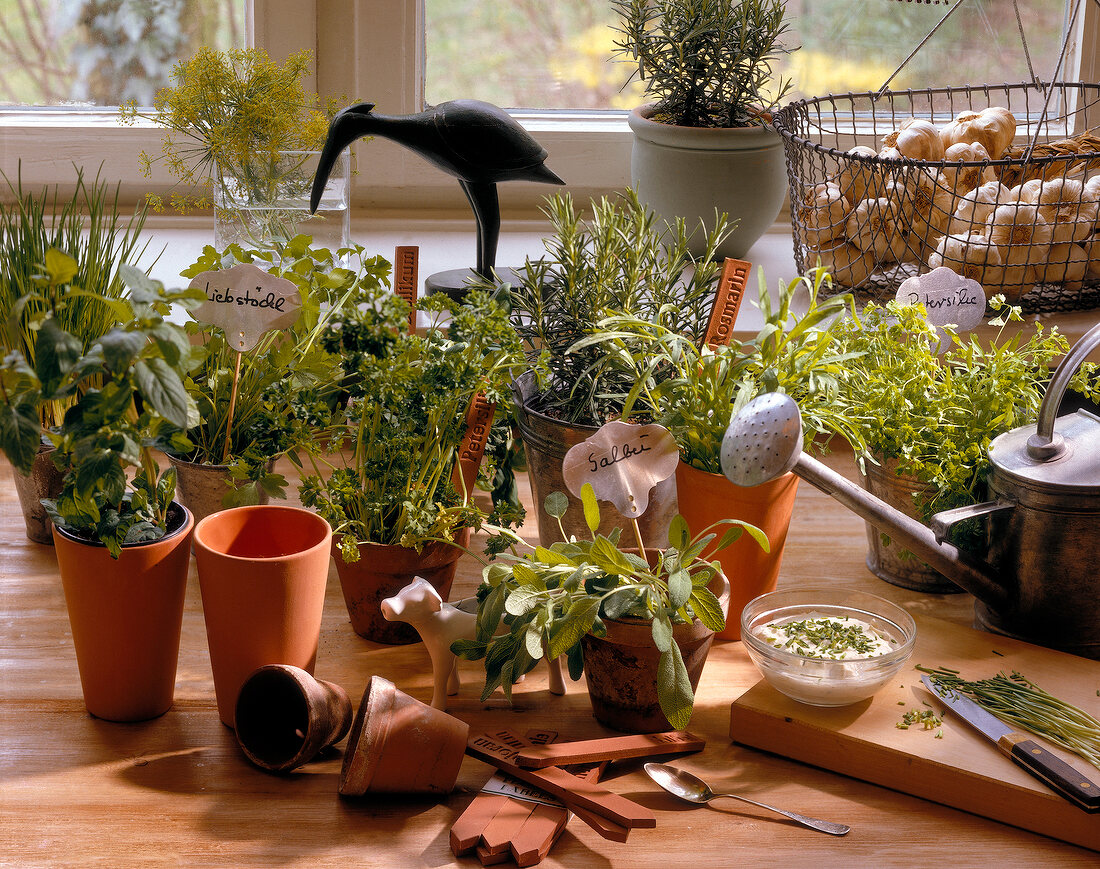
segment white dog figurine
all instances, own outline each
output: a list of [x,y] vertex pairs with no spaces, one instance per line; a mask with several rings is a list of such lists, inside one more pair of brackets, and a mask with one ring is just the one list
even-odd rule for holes
[[[424,579],[417,577],[393,596],[381,601],[381,610],[386,620],[407,622],[417,630],[427,648],[432,661],[434,684],[431,706],[440,710],[446,710],[446,696],[457,694],[460,686],[456,658],[450,647],[456,639],[474,639],[476,632],[477,598],[468,598],[455,604],[444,602],[436,589]],[[549,661],[549,676],[550,691],[557,695],[565,695],[565,686],[559,659]]]

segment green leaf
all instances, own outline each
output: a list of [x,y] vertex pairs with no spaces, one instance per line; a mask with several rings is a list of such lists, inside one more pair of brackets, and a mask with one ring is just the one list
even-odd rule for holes
[[708,628],[716,632],[723,630],[726,625],[726,617],[719,599],[707,588],[695,587],[691,595],[689,602],[697,618]]
[[583,646],[578,642],[574,647],[570,648],[567,653],[567,667],[570,678],[575,682],[579,679],[583,671]]
[[538,659],[542,657],[543,653],[543,632],[537,619],[528,624],[524,636],[524,644],[528,655],[533,659]]
[[156,412],[179,428],[186,429],[189,421],[189,410],[192,406],[183,383],[177,371],[173,370],[160,356],[145,360],[140,360],[134,367],[134,377],[142,397]]
[[585,520],[590,531],[595,535],[600,523],[600,512],[596,496],[593,488],[590,483],[585,483],[582,488],[581,495],[582,502]]
[[597,615],[599,607],[599,600],[586,597],[572,603],[561,621],[551,628],[547,653],[550,658],[558,657],[580,642],[581,638],[589,631]]
[[477,639],[486,641],[495,634],[504,612],[504,605],[507,588],[503,583],[493,588],[480,604],[477,617]]
[[630,610],[638,600],[638,593],[635,589],[626,588],[613,593],[606,598],[603,603],[603,614],[606,618],[613,619],[619,618]]
[[552,517],[558,519],[562,518],[567,511],[569,503],[568,497],[563,493],[559,491],[549,493],[544,501],[544,508],[547,514]]
[[79,271],[79,264],[74,258],[55,248],[50,248],[45,255],[45,267],[50,279],[50,283],[54,285],[62,285],[70,283]]
[[139,332],[131,332],[117,327],[104,334],[97,343],[103,354],[104,364],[109,371],[118,374],[126,371],[145,345],[146,341],[145,335]]
[[680,609],[688,600],[692,593],[693,587],[691,576],[687,570],[679,569],[669,575],[667,581],[670,606],[675,610]]
[[43,396],[52,396],[59,388],[80,357],[82,349],[80,342],[64,330],[50,317],[43,321],[38,331],[35,347],[35,373],[42,385]]
[[652,623],[651,630],[655,646],[663,653],[668,651],[673,644],[673,629],[667,614],[663,614],[653,618]]
[[694,696],[683,660],[678,646],[673,642],[667,652],[662,652],[658,665],[657,687],[660,706],[673,729],[682,730],[686,728],[691,719]]
[[668,542],[670,547],[679,551],[683,551],[687,546],[690,540],[690,534],[687,523],[683,516],[678,513],[672,518],[669,528],[668,535]]
[[527,586],[520,586],[512,591],[507,597],[505,604],[505,612],[515,616],[523,616],[539,605],[542,593],[540,589]]
[[603,571],[615,575],[629,575],[635,572],[635,568],[622,552],[606,538],[599,536],[593,541],[589,555],[589,560]]
[[451,652],[457,656],[466,660],[479,660],[485,657],[488,644],[472,639],[463,639],[456,639],[450,646]]
[[33,405],[24,403],[16,406],[8,404],[0,404],[0,448],[15,467],[25,474],[30,474],[41,440],[42,432],[36,410]]

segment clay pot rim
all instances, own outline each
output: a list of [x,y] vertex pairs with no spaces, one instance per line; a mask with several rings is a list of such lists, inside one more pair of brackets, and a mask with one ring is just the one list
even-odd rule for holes
[[[317,513],[306,508],[289,505],[252,505],[229,508],[211,514],[200,521],[195,527],[193,542],[196,553],[200,550],[230,561],[236,561],[244,563],[261,563],[285,561],[289,557],[303,557],[322,549],[328,550],[333,536],[329,523]],[[284,512],[309,517],[311,521],[321,524],[325,531],[324,535],[313,545],[293,552],[270,556],[238,556],[212,548],[201,539],[200,533],[206,524],[231,511],[253,511]]]
[[734,127],[698,127],[670,124],[653,120],[651,116],[658,106],[655,102],[634,107],[628,114],[628,125],[636,135],[640,133],[648,138],[671,135],[677,139],[691,141],[692,146],[720,150],[727,147],[724,143],[731,139],[764,138],[770,141],[780,136],[772,124],[772,113],[759,111],[758,115],[765,120],[765,125],[749,125]]
[[[422,558],[425,552],[438,550],[457,549],[460,557],[474,531],[473,526],[465,525],[453,529],[453,539],[449,541],[435,538],[426,540],[421,551],[417,553],[415,547],[407,547],[399,543],[381,543],[369,540],[356,542],[362,556],[373,548],[400,548],[416,554],[418,558]],[[343,559],[340,548],[341,540],[349,535],[334,531],[332,535],[331,546],[333,557],[346,565],[351,564]]]
[[[122,544],[123,551],[137,549],[148,546],[164,543],[189,532],[194,526],[194,517],[190,510],[179,501],[173,500],[169,505],[170,512],[174,507],[177,511],[182,511],[182,516],[177,512],[175,521],[169,515],[168,524],[170,528],[163,536],[155,539]],[[106,548],[106,544],[97,539],[91,539],[75,533],[70,528],[53,523],[53,531],[67,541],[78,544],[94,547]]]

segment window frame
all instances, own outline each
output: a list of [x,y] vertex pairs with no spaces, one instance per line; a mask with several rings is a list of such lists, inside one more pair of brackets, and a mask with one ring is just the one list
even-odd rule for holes
[[[423,107],[425,0],[247,0],[245,18],[249,44],[265,48],[277,60],[305,47],[314,51],[317,60],[315,77],[308,85],[325,96],[370,99],[391,114],[413,113]],[[0,111],[0,168],[10,179],[20,172],[25,188],[67,182],[74,163],[111,181],[120,180],[122,201],[135,202],[148,190],[167,190],[173,181],[164,168],[156,166],[148,179],[139,174],[139,153],[158,153],[163,130],[147,122],[124,128],[117,123],[115,112],[35,108]],[[580,199],[629,186],[631,138],[624,112],[583,112],[526,111],[512,113],[549,152],[548,164]],[[465,218],[468,206],[458,186],[449,176],[392,142],[377,139],[352,146],[358,172],[353,181],[353,207],[379,217],[409,214]],[[1100,7],[1085,1],[1077,28],[1077,50],[1069,63],[1079,81],[1100,81]],[[548,189],[545,185],[517,182],[501,186],[501,205],[504,216],[534,216]],[[1100,125],[1100,118],[1087,118],[1089,126]]]

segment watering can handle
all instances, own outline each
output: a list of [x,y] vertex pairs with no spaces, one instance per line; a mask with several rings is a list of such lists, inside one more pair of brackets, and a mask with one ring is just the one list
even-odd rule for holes
[[1028,456],[1038,461],[1049,461],[1061,455],[1065,449],[1064,441],[1054,430],[1055,420],[1066,388],[1082,363],[1096,347],[1100,345],[1100,322],[1089,330],[1065,356],[1053,375],[1040,408],[1036,433],[1030,436],[1027,443]]

